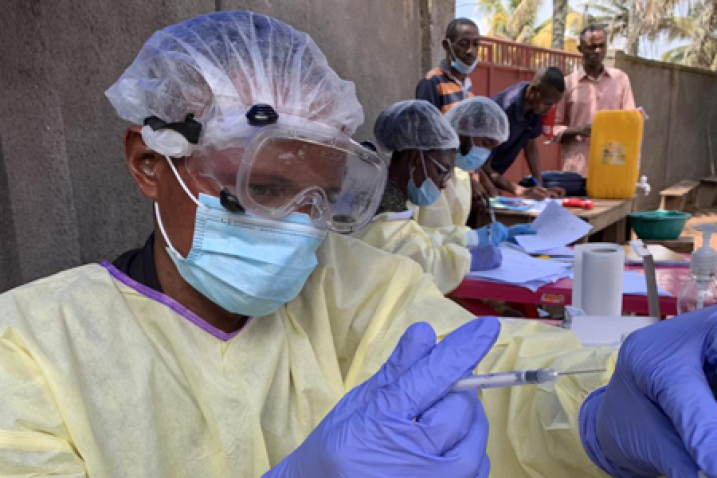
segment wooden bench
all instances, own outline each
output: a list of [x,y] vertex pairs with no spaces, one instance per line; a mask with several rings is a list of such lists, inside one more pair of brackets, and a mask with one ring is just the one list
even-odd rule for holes
[[715,201],[717,198],[717,176],[711,176],[701,179],[697,199],[697,206],[700,208],[709,208],[713,206]]
[[691,180],[683,180],[678,183],[660,192],[662,197],[661,202],[660,209],[667,210],[686,211],[695,207],[697,193],[700,182]]
[[647,245],[661,245],[677,253],[687,253],[691,254],[694,250],[694,241],[693,237],[687,236],[682,236],[676,240],[642,240]]

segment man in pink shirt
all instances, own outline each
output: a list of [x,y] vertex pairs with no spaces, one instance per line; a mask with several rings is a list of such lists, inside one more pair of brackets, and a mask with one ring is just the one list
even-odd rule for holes
[[608,68],[603,65],[607,49],[607,36],[604,28],[591,24],[582,31],[580,38],[579,50],[583,57],[583,67],[565,78],[566,91],[557,108],[555,124],[555,140],[561,144],[563,170],[574,172],[587,176],[590,145],[591,123],[596,112],[602,110],[619,110],[636,109],[629,78],[623,71],[613,68]]

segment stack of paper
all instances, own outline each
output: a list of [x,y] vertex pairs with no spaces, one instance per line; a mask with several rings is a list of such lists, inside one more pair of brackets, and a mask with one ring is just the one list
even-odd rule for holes
[[553,283],[563,278],[571,276],[572,272],[571,265],[551,260],[538,259],[507,245],[500,246],[503,257],[502,264],[499,268],[487,271],[475,271],[468,274],[469,278],[499,282],[519,286],[534,291],[546,284]]
[[562,248],[582,238],[592,229],[591,225],[566,210],[556,202],[550,202],[542,212],[531,225],[538,234],[516,236],[516,240],[523,249],[530,253],[539,253],[557,248]]

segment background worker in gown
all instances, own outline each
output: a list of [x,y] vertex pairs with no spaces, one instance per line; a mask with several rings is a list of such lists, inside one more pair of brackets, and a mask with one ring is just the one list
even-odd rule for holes
[[[376,215],[368,225],[353,235],[376,248],[409,257],[434,277],[437,286],[445,294],[455,289],[471,270],[490,270],[500,266],[503,259],[498,245],[506,241],[514,241],[515,235],[536,233],[528,225],[521,225],[508,228],[498,223],[475,230],[464,227],[424,228],[415,221],[413,210],[407,208],[407,202],[419,206],[427,206],[436,202],[454,172],[458,137],[444,116],[430,103],[420,100],[410,100],[391,105],[379,115],[374,128],[374,135],[382,148],[390,152],[389,175],[383,198]],[[460,154],[460,161],[471,160]]]

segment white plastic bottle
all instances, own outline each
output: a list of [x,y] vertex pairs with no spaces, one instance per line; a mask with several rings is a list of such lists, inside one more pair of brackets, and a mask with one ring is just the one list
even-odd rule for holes
[[678,296],[677,307],[678,315],[713,305],[717,305],[717,283],[715,276],[717,269],[717,252],[710,247],[710,238],[713,233],[717,233],[717,224],[706,224],[695,227],[703,232],[703,245],[691,255],[691,277],[682,287]]

